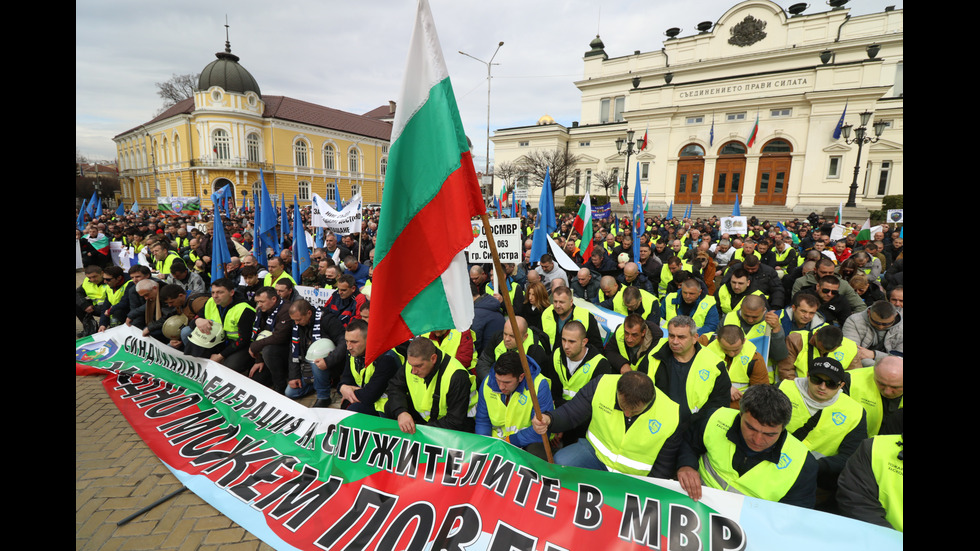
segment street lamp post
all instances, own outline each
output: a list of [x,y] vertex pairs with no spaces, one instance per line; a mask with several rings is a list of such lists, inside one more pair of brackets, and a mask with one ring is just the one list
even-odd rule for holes
[[849,139],[851,134],[852,124],[847,124],[841,127],[845,143],[849,145],[856,143],[858,148],[857,160],[855,166],[853,179],[850,187],[848,199],[845,207],[856,207],[857,180],[860,168],[861,151],[864,144],[877,142],[884,130],[886,123],[880,119],[874,122],[873,126],[875,135],[874,139],[867,135],[867,124],[873,113],[869,111],[865,111],[860,115],[861,121],[861,126],[853,129],[855,136],[854,140]]
[[494,66],[493,60],[499,51],[500,47],[504,45],[504,41],[500,41],[497,48],[489,61],[484,61],[462,51],[458,51],[458,53],[471,58],[487,66],[487,79],[488,87],[487,110],[486,150],[486,163],[484,176],[489,176],[489,144],[490,122],[490,104],[491,82],[491,71],[493,64]]
[[[623,188],[623,196],[628,198],[628,185],[629,177],[628,177],[630,162],[630,156],[639,151],[633,148],[636,144],[633,139],[634,137],[634,130],[628,130],[626,134],[626,138],[620,137],[616,141],[617,154],[626,156],[626,165]],[[626,147],[625,151],[623,150],[624,142]]]

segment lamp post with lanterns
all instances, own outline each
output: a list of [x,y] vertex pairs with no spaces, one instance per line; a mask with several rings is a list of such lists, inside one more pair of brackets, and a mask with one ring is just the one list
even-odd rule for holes
[[622,192],[624,197],[628,197],[628,190],[630,158],[633,154],[640,152],[636,148],[637,144],[634,140],[634,130],[627,130],[625,140],[622,136],[615,141],[618,155],[626,155],[626,165],[623,188]]
[[886,122],[880,119],[874,122],[873,126],[875,137],[873,138],[867,135],[867,125],[873,114],[872,112],[866,110],[860,114],[861,125],[857,128],[853,128],[854,135],[854,139],[850,139],[852,128],[851,124],[842,125],[841,130],[845,143],[849,145],[853,144],[857,144],[857,159],[854,170],[854,174],[852,182],[850,186],[848,200],[844,207],[856,207],[857,181],[860,169],[861,151],[864,144],[877,143],[886,126]]

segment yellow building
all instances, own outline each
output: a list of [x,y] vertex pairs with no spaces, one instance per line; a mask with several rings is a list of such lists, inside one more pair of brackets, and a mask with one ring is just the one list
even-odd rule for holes
[[360,190],[365,203],[381,203],[394,104],[358,115],[283,96],[263,96],[255,79],[239,62],[226,41],[225,51],[216,53],[216,59],[201,71],[194,97],[183,100],[151,120],[115,136],[123,204],[131,205],[135,199],[141,207],[156,208],[157,197],[200,196],[204,207],[210,207],[211,192],[232,184],[237,204],[246,196],[251,208],[261,190],[260,169],[270,194],[279,197],[284,194],[288,203],[296,195],[301,204],[309,204],[314,192],[333,204],[336,184],[342,200],[348,200]]

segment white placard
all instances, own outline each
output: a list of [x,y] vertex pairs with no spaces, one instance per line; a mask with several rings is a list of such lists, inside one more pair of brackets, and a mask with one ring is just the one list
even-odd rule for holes
[[721,218],[721,226],[720,233],[737,234],[744,235],[748,233],[747,217],[743,216],[735,216],[731,217],[727,217]]
[[314,307],[319,308],[323,306],[330,298],[334,291],[333,289],[329,289],[298,285],[294,287],[301,297],[309,302]]
[[894,224],[897,223],[904,223],[903,216],[903,209],[889,209],[887,212],[887,222]]
[[[492,230],[499,258],[501,263],[517,263],[521,262],[522,244],[520,229],[520,220],[516,218],[507,218],[490,220]],[[471,223],[474,239],[472,243],[466,250],[469,263],[483,263],[492,261],[492,256],[482,222],[481,220],[472,220]]]

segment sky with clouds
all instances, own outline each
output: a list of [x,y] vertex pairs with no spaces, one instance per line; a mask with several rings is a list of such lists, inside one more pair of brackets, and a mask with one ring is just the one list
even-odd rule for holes
[[[270,2],[264,0],[136,2],[117,0],[76,1],[76,152],[92,159],[115,159],[113,136],[151,119],[163,104],[155,86],[177,74],[198,73],[224,49],[226,15],[232,51],[255,78],[263,94],[286,96],[360,114],[398,99],[416,7],[415,0],[285,0]],[[580,93],[573,83],[582,76],[584,54],[598,31],[610,57],[661,49],[666,28],[681,27],[683,36],[694,34],[699,21],[717,21],[735,2],[731,0],[566,0],[497,0],[493,1],[429,0],[467,135],[473,141],[476,166],[484,165],[487,127],[487,65],[458,53],[462,51],[487,62],[501,40],[505,43],[495,57],[491,87],[491,130],[533,124],[546,113],[565,125],[580,119]],[[877,12],[890,5],[902,8],[900,0],[851,0],[851,16]],[[831,9],[822,1],[813,1],[805,14]],[[784,10],[795,1],[779,0]]]

